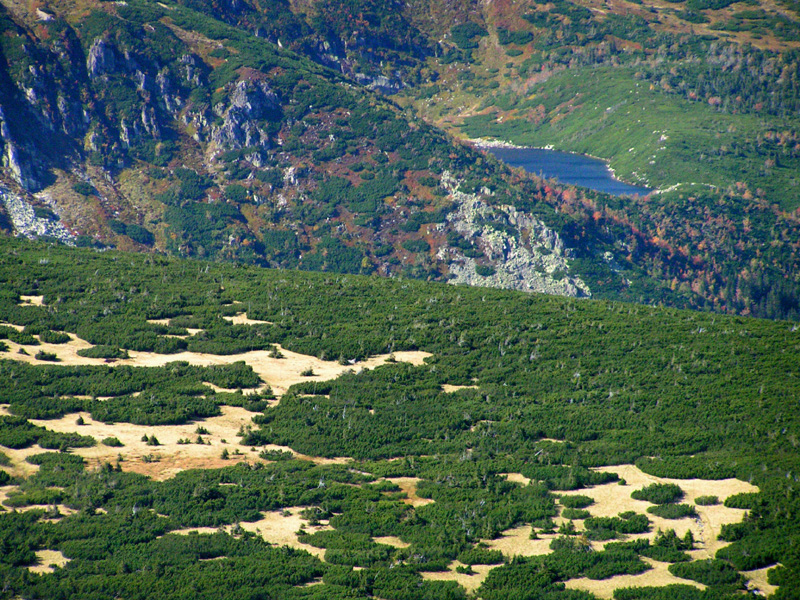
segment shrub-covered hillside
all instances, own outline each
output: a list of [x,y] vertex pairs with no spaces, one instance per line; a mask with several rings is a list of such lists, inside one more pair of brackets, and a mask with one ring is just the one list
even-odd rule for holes
[[[799,580],[796,464],[799,332],[790,323],[379,277],[267,270],[227,263],[205,263],[143,255],[71,249],[5,240],[0,255],[0,315],[5,352],[0,352],[0,386],[4,415],[0,417],[0,483],[6,508],[37,507],[29,512],[0,512],[1,561],[4,598],[105,597],[204,597],[279,598],[465,598],[459,583],[435,578],[449,568],[499,563],[497,553],[486,549],[505,531],[524,526],[551,541],[543,553],[497,565],[476,589],[475,597],[593,598],[589,592],[568,589],[579,579],[600,580],[620,574],[646,573],[654,559],[687,584],[661,591],[698,599],[738,598],[753,569],[766,569],[777,598],[791,598]],[[133,366],[138,353],[175,354],[184,350],[226,356],[275,346],[344,363],[375,354],[417,349],[431,354],[420,367],[398,362],[292,386],[277,403],[266,393],[241,395],[263,383],[246,362],[207,368],[176,361],[163,367]],[[743,521],[721,527],[722,544],[706,558],[694,560],[685,551],[703,549],[693,537],[655,531],[654,519],[682,520],[721,501],[707,495],[688,505],[680,480],[735,478],[750,482],[761,491],[726,497],[725,508],[748,512]],[[229,467],[186,471],[158,482],[133,472],[128,461],[152,462],[173,449],[163,442],[169,427],[197,421],[197,434],[176,444],[214,443]],[[302,511],[304,525],[296,539],[325,560],[296,549],[272,547],[246,529],[266,515]],[[84,436],[89,421],[148,427],[146,457],[133,458],[121,441]],[[587,494],[608,482],[636,501],[667,503],[645,511],[600,517]],[[201,425],[230,406],[246,407],[255,417],[236,439],[218,440]],[[640,495],[596,467],[629,463],[656,477],[677,477],[677,485],[647,487]],[[88,355],[109,356],[107,364],[74,366],[58,360],[67,332],[101,348]],[[27,570],[45,550],[61,552],[67,566],[39,575]],[[104,467],[83,464],[101,441],[117,458]],[[270,444],[313,457],[351,457],[355,462],[299,460]],[[561,513],[554,495],[582,490]],[[395,482],[416,481],[416,502]],[[198,527],[223,528],[215,534],[177,535]],[[644,598],[660,592],[633,589],[618,597]],[[56,431],[65,420],[78,421],[72,433]],[[251,324],[224,319],[245,311]],[[710,586],[705,593],[687,585],[693,581]],[[628,538],[649,530],[653,541]]]

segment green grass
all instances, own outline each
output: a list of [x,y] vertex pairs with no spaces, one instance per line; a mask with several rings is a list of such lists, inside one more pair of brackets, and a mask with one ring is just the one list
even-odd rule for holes
[[[526,119],[509,119],[497,124],[493,117],[479,116],[466,119],[462,130],[470,137],[494,137],[522,145],[542,146],[551,144],[561,150],[584,153],[607,159],[620,178],[661,188],[677,184],[697,183],[726,188],[740,181],[765,191],[770,201],[779,203],[784,210],[792,210],[800,206],[800,159],[781,156],[777,166],[766,168],[765,162],[773,158],[777,149],[763,142],[759,149],[758,136],[768,130],[796,129],[800,122],[748,114],[734,115],[722,113],[703,103],[691,102],[650,89],[650,83],[635,80],[632,68],[579,68],[566,71],[553,76],[540,86],[533,97],[514,105],[519,114],[524,114],[542,104],[548,114],[538,125]],[[571,103],[572,109],[563,108],[564,103]]]

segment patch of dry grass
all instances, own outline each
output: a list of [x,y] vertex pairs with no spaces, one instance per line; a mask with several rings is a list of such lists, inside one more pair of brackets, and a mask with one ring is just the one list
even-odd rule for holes
[[676,577],[668,571],[668,563],[658,562],[645,557],[641,559],[650,565],[652,569],[636,575],[620,575],[602,580],[593,580],[585,578],[572,579],[566,582],[566,588],[587,591],[600,598],[612,599],[614,590],[625,587],[662,587],[673,584],[691,585],[701,589],[706,589],[705,585],[689,580]]
[[456,385],[442,384],[441,387],[442,391],[446,393],[453,393],[465,389],[478,389],[478,385],[468,385],[470,386],[462,385]]
[[287,546],[306,551],[322,560],[326,550],[301,543],[296,533],[302,528],[311,533],[331,529],[329,525],[309,526],[302,517],[301,512],[307,507],[293,507],[285,510],[266,512],[260,520],[253,522],[244,522],[219,528],[207,527],[189,528],[170,532],[174,534],[185,535],[194,532],[205,534],[214,533],[218,531],[233,532],[238,528],[259,534],[266,541],[279,546]]
[[246,325],[262,324],[273,325],[274,323],[268,321],[258,320],[251,319],[247,317],[246,313],[242,312],[237,314],[233,316],[224,316],[223,318],[228,321],[234,324],[248,324]]
[[469,592],[475,591],[481,584],[493,567],[489,565],[472,565],[473,574],[458,573],[455,568],[466,566],[458,561],[455,561],[448,566],[448,571],[434,572],[422,572],[423,579],[434,581],[455,581]]
[[35,552],[38,562],[37,564],[29,566],[28,569],[30,572],[40,574],[51,573],[55,570],[54,566],[62,569],[69,561],[60,551],[54,550],[37,550]]
[[[717,481],[662,479],[645,474],[632,464],[599,469],[617,473],[627,484],[612,483],[559,494],[568,495],[585,495],[593,498],[596,502],[587,508],[593,516],[615,516],[627,510],[643,513],[652,504],[630,498],[631,492],[656,482],[675,483],[685,491],[685,502],[691,503],[700,495],[717,495],[721,501],[733,494],[759,491],[754,485],[734,479]],[[699,547],[690,553],[696,559],[710,558],[727,543],[717,540],[722,524],[740,522],[747,511],[719,506],[696,506],[698,519],[667,520],[647,514],[653,523],[652,532],[630,536],[626,539],[647,538],[652,539],[658,530],[674,529],[681,538],[687,530],[691,530]],[[702,589],[704,585],[675,577],[667,570],[668,564],[643,558],[652,568],[638,575],[622,575],[598,581],[581,578],[568,581],[567,588],[589,591],[600,598],[613,598],[614,589],[632,586],[664,586],[675,583],[690,584]],[[498,539],[482,541],[491,549],[500,550],[506,557],[543,555],[551,552],[550,543],[558,535],[538,533],[538,539],[530,539],[532,527],[528,525],[506,530]],[[467,575],[455,572],[458,563],[453,563],[446,572],[422,574],[428,580],[455,580],[469,591],[477,589],[493,566],[474,566],[475,575]],[[745,573],[751,580],[753,587],[768,593],[775,589],[766,582],[766,569]],[[519,473],[506,473],[508,479],[525,485],[530,481]],[[603,550],[604,543],[592,542],[592,549]],[[557,526],[567,521],[559,516],[554,520]],[[582,521],[576,520],[577,529],[582,529]]]
[[377,543],[391,546],[397,548],[406,548],[410,546],[410,544],[402,540],[396,536],[379,536],[372,539]]
[[[70,333],[70,342],[63,344],[51,344],[43,343],[27,354],[19,354],[20,345],[8,341],[10,351],[1,356],[33,364],[45,364],[33,355],[40,350],[57,356],[59,365],[122,365],[142,367],[159,367],[175,361],[184,361],[197,366],[225,365],[240,361],[246,362],[277,395],[281,395],[292,385],[306,381],[323,381],[333,379],[350,370],[372,369],[387,363],[391,357],[397,361],[420,365],[432,354],[420,351],[408,351],[376,356],[350,365],[341,365],[337,362],[323,360],[316,357],[293,352],[277,346],[284,358],[273,358],[270,351],[263,350],[234,355],[218,355],[190,352],[166,355],[149,352],[129,351],[129,358],[116,360],[108,363],[103,359],[86,358],[77,354],[79,350],[93,347],[87,342]],[[314,372],[312,376],[301,375],[310,370]],[[165,320],[154,320],[155,324]]]
[[407,497],[403,502],[416,508],[422,506],[433,503],[434,500],[427,498],[423,498],[417,495],[417,484],[422,479],[413,477],[394,477],[392,478],[386,478],[386,480],[399,486],[401,490]]
[[21,306],[44,306],[44,297],[40,295],[38,296],[20,295],[21,302],[18,304]]

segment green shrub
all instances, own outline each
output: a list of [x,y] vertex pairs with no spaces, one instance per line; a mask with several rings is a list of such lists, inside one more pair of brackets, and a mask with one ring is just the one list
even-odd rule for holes
[[562,506],[566,508],[578,509],[582,509],[594,504],[594,499],[584,495],[566,495],[560,497],[559,501]]
[[705,496],[700,496],[695,499],[695,504],[701,506],[711,506],[719,504],[719,498],[714,495],[703,495]]
[[669,571],[674,575],[685,579],[689,579],[709,586],[722,585],[741,585],[743,582],[743,576],[729,563],[725,561],[716,559],[708,559],[697,561],[676,563],[669,566]]
[[585,520],[584,524],[587,530],[609,530],[617,533],[628,534],[644,533],[650,530],[650,521],[645,515],[624,513],[617,517],[590,517]]
[[56,344],[63,344],[69,342],[71,339],[69,335],[65,333],[48,330],[43,330],[39,335],[40,340],[45,343]]
[[649,502],[655,504],[664,504],[677,502],[683,498],[684,493],[678,485],[674,484],[667,484],[655,483],[638,490],[636,490],[631,493],[632,498]]
[[408,251],[413,253],[417,253],[426,252],[430,251],[430,244],[426,240],[422,239],[410,239],[402,242],[402,247]]
[[501,551],[497,550],[491,550],[479,547],[475,547],[459,554],[457,560],[467,565],[484,564],[488,565],[499,564],[503,562],[503,555]]
[[237,184],[231,184],[225,187],[225,197],[229,200],[233,202],[240,203],[244,203],[248,201],[248,195],[247,190],[244,186]]
[[475,38],[479,38],[488,35],[487,30],[473,22],[468,22],[451,27],[450,31],[454,42],[457,46],[463,50],[477,48],[478,44]]
[[72,189],[79,194],[86,196],[93,195],[96,193],[94,187],[88,182],[81,181],[73,184]]
[[590,512],[586,510],[569,508],[563,508],[561,515],[563,518],[572,520],[575,519],[585,519],[591,516]]
[[751,510],[760,504],[761,498],[758,493],[740,493],[729,496],[724,502],[724,506],[730,508],[744,509]]
[[477,274],[482,277],[490,277],[496,273],[496,269],[489,265],[476,264],[475,269]]
[[656,516],[666,519],[680,519],[690,517],[696,517],[697,515],[696,511],[693,505],[687,504],[675,504],[670,503],[647,508],[647,512]]
[[106,446],[111,447],[122,447],[125,445],[116,437],[108,437],[103,439],[101,443]]
[[88,348],[81,349],[77,351],[78,355],[86,358],[109,359],[125,359],[129,357],[129,355],[127,351],[114,346],[103,345],[99,345]]

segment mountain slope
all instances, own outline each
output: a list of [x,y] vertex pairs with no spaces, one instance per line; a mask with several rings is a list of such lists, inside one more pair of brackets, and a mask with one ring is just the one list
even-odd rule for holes
[[[457,3],[388,4],[373,2],[178,3],[169,5],[136,0],[125,4],[87,3],[29,9],[9,3],[4,20],[2,92],[5,218],[0,227],[74,243],[219,258],[289,268],[382,274],[696,307],[765,316],[795,316],[800,305],[794,216],[770,205],[768,192],[755,194],[747,180],[721,190],[687,189],[630,205],[600,194],[568,189],[518,174],[418,119],[417,113],[453,129],[438,113],[471,97],[487,106],[456,115],[454,122],[473,135],[506,134],[501,118],[509,118],[519,138],[568,144],[586,138],[581,150],[619,149],[618,135],[587,136],[580,132],[597,124],[571,97],[575,82],[585,86],[592,78],[560,72],[565,57],[553,52],[542,79],[545,116],[565,129],[559,138],[523,125],[513,78],[534,63],[490,69],[508,43],[491,50],[485,41],[527,21],[505,4]],[[510,44],[552,44],[518,29]],[[686,201],[701,211],[682,230],[673,223],[690,215],[679,206]],[[623,116],[603,132],[629,127],[631,118]],[[793,163],[776,162],[771,169],[791,174]],[[404,109],[373,90],[392,94]],[[608,93],[625,94],[624,83]],[[708,216],[720,226],[707,228]]]
[[[0,244],[0,369],[0,502],[11,510],[0,511],[0,571],[4,582],[0,598],[120,597],[200,598],[359,598],[465,600],[467,587],[483,598],[539,596],[566,600],[595,598],[580,583],[601,581],[606,588],[635,587],[625,598],[741,599],[748,578],[781,600],[795,597],[800,572],[797,468],[800,331],[792,323],[383,278],[276,270],[117,252],[100,252],[5,239]],[[288,371],[297,377],[279,399],[264,385]],[[679,576],[683,587],[655,589],[669,573]],[[382,353],[386,363],[371,369],[361,360]],[[318,369],[297,374],[298,358]],[[406,351],[422,359],[416,365],[403,362]],[[673,485],[644,487],[667,476]],[[58,557],[65,568],[46,569]],[[32,574],[38,556],[48,561]]]

